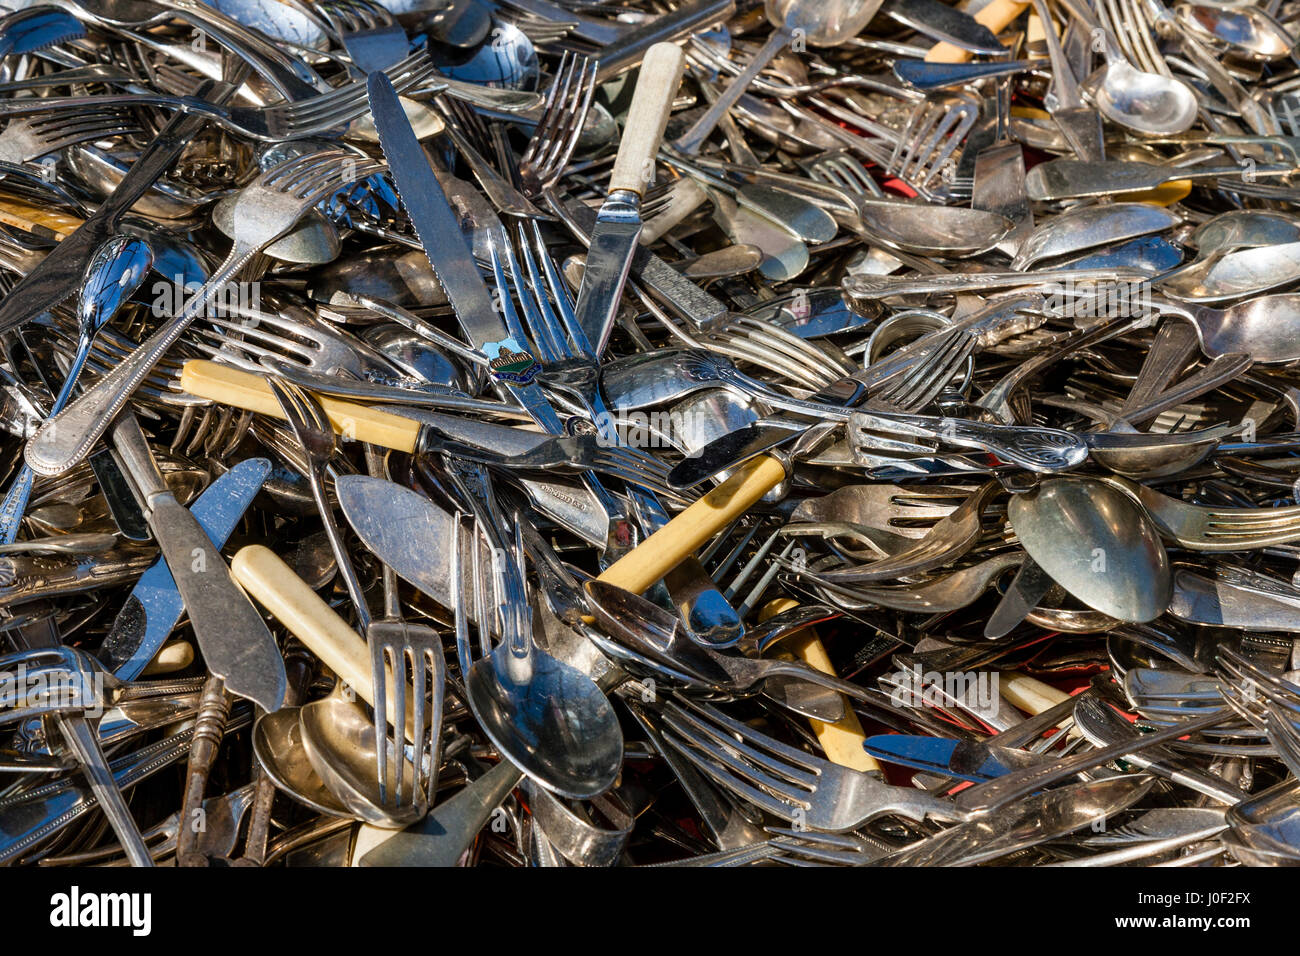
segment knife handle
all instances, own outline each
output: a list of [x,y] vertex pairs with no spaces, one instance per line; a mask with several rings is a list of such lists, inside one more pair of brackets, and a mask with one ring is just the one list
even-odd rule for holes
[[[263,545],[248,545],[237,552],[231,564],[232,573],[237,582],[361,698],[373,706],[374,700],[371,660],[366,644],[348,624],[280,558]],[[388,714],[396,714],[395,682],[390,671],[388,683],[390,694]],[[414,727],[413,694],[407,693],[408,740]]]
[[684,55],[680,47],[672,43],[657,43],[649,49],[643,60],[608,188],[610,192],[628,190],[642,194],[653,178],[653,163],[659,149],[676,92],[680,84],[684,68]]
[[[831,723],[808,717],[812,729],[830,762],[863,772],[878,772],[881,765],[864,750],[865,734],[856,713],[849,708],[846,699],[846,714],[841,720]],[[814,628],[808,627],[789,635],[781,643],[812,668],[829,675],[836,676],[828,654]],[[760,612],[759,619],[764,621],[798,606],[798,602],[787,598],[779,598],[767,603]]]
[[998,688],[1000,695],[1010,704],[1032,715],[1038,714],[1069,699],[1070,695],[1024,674],[1012,671],[1000,673]]
[[[974,19],[995,34],[1002,32],[1028,7],[1030,3],[1017,0],[994,0],[974,15]],[[945,42],[941,42],[934,45],[925,57],[925,62],[951,63],[964,62],[972,57],[972,53]]]
[[760,500],[766,493],[786,478],[784,465],[773,456],[761,455],[746,462],[729,478],[687,508],[600,574],[598,579],[638,594],[642,593],[721,530]]
[[[285,416],[268,383],[264,377],[205,360],[190,360],[182,367],[181,388],[190,394],[236,407],[281,419]],[[356,440],[411,454],[416,449],[421,426],[412,420],[367,406],[322,395],[315,395],[337,433]]]
[[4,197],[0,202],[0,223],[23,230],[44,239],[54,238],[61,240],[72,234],[82,223],[81,219],[52,209],[39,207],[10,197]]

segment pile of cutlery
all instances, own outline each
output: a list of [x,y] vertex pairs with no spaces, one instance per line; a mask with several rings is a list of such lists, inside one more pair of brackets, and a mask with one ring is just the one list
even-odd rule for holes
[[63,0],[0,15],[0,864],[52,866],[1277,866],[1300,858],[1300,503],[1300,192],[1300,5],[1279,0],[1007,0],[951,4],[943,0],[264,0]]

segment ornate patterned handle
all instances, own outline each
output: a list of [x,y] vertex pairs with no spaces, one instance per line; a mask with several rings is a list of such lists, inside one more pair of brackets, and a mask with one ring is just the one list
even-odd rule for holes
[[937,433],[941,441],[965,447],[975,447],[989,452],[1004,462],[1032,471],[1047,473],[1067,470],[1081,464],[1088,457],[1088,448],[1082,437],[1057,429],[999,425],[945,418],[941,420]]

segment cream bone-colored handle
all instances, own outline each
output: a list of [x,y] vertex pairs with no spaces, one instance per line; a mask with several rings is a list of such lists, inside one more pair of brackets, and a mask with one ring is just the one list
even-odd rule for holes
[[[1005,30],[1030,4],[1016,0],[993,0],[989,4],[975,14],[974,19],[995,34]],[[951,63],[964,62],[972,58],[972,53],[945,42],[934,44],[924,59],[928,62]]]
[[[231,564],[233,576],[249,595],[265,608],[359,696],[373,707],[374,695],[370,655],[365,643],[349,625],[279,557],[263,545],[248,545],[237,552]],[[414,743],[413,695],[409,686],[406,696],[407,725],[406,737]],[[387,711],[390,716],[396,712],[395,683],[390,669],[388,676],[389,704]]]
[[657,43],[648,50],[642,64],[609,184],[609,191],[629,190],[642,194],[652,179],[654,158],[659,149],[675,95],[680,84],[684,68],[684,55],[680,47],[672,43]]
[[[784,466],[772,456],[759,456],[743,464],[728,480],[707,493],[603,572],[600,578],[639,595],[748,509],[785,478]],[[261,377],[207,361],[191,360],[182,369],[181,388],[193,395],[280,418],[284,416],[267,382]],[[358,404],[319,395],[317,397],[336,431],[358,440],[409,453],[416,450],[419,426],[410,420]]]
[[[808,717],[811,729],[829,760],[837,764],[864,772],[877,772],[881,767],[863,748],[866,737],[858,717],[845,700],[846,714],[841,720],[831,723]],[[780,642],[780,646],[788,650],[811,667],[828,675],[837,676],[826,650],[814,628],[808,627],[786,637]],[[779,598],[767,603],[760,612],[760,622],[798,606],[798,602],[787,598]]]
[[[181,383],[183,390],[193,395],[281,419],[286,417],[265,377],[205,360],[192,360],[185,363],[182,370]],[[314,395],[329,418],[336,432],[349,438],[391,449],[410,453],[415,451],[420,430],[419,422],[356,403],[319,394]]]

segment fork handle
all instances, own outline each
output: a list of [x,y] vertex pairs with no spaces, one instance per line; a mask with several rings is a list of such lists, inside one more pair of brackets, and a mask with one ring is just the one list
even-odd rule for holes
[[[205,360],[191,360],[184,364],[181,377],[182,390],[190,394],[283,420],[285,415],[267,381],[261,376]],[[313,392],[338,434],[386,448],[409,453],[416,452],[422,425],[411,419],[360,404]]]

